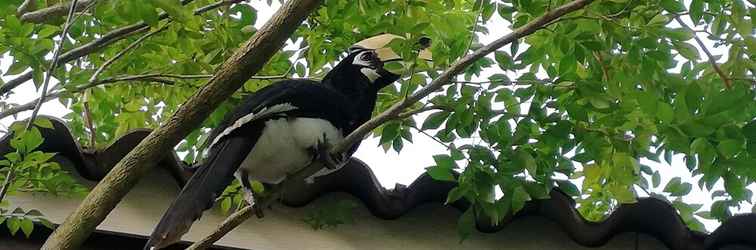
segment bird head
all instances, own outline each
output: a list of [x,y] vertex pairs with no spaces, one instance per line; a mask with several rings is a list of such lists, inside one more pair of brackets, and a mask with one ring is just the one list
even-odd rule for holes
[[[325,76],[324,81],[328,84],[338,86],[340,90],[355,89],[364,89],[376,91],[394,82],[399,79],[401,75],[390,71],[385,68],[385,63],[393,62],[402,60],[402,58],[391,49],[388,44],[395,39],[405,39],[403,37],[391,34],[382,34],[365,39],[355,44],[349,48],[347,57],[338,64]],[[418,55],[418,59],[431,60],[431,55],[428,49],[431,39],[421,39],[421,50]],[[358,79],[360,81],[353,81],[345,78]]]

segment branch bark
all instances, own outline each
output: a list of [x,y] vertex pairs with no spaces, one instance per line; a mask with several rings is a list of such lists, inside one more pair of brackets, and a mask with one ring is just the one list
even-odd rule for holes
[[[456,62],[442,73],[428,85],[365,123],[332,148],[331,153],[336,154],[345,151],[373,129],[388,121],[397,117],[403,110],[447,84],[451,83],[454,77],[460,73],[475,61],[518,39],[533,33],[543,26],[560,17],[584,7],[594,0],[576,0],[552,10],[508,34],[464,57]],[[212,233],[193,245],[188,249],[202,249],[207,247],[247,219],[253,214],[249,205],[231,215]],[[291,183],[297,181],[301,181],[317,172],[325,166],[318,161],[301,170],[292,176],[287,177],[281,185],[279,190],[275,190],[269,197],[275,197]],[[261,202],[262,208],[274,199],[266,199]]]
[[[58,67],[64,64],[82,57],[106,47],[111,44],[126,38],[132,35],[144,32],[149,30],[149,25],[143,22],[139,22],[134,24],[115,29],[90,42],[75,48],[61,55],[59,60],[55,67]],[[33,73],[31,70],[13,79],[0,86],[0,95],[4,95],[25,82],[32,79]],[[195,9],[194,14],[199,15],[208,11],[215,9],[219,7],[241,2],[241,0],[221,0],[221,1],[202,7]],[[169,15],[165,13],[159,15],[159,21],[169,17]],[[194,0],[182,0],[181,2],[184,6]]]
[[183,138],[204,121],[209,114],[224,100],[233,94],[247,79],[260,70],[269,59],[282,47],[284,42],[296,29],[307,16],[320,5],[321,0],[291,0],[286,2],[266,24],[262,27],[225,62],[211,79],[177,110],[171,118],[151,133],[113,168],[89,194],[78,208],[55,230],[42,247],[42,249],[55,250],[77,249],[89,235],[147,171]]
[[[25,22],[38,23],[46,23],[56,18],[61,17],[67,14],[73,2],[64,2],[66,3],[61,3],[45,8],[33,11],[22,13],[20,20]],[[98,0],[82,0],[77,3],[74,11],[79,12],[85,9],[91,3]]]

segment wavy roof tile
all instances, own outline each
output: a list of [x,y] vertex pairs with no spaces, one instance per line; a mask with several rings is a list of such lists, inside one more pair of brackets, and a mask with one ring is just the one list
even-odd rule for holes
[[[508,215],[499,225],[491,225],[488,218],[477,218],[477,229],[482,232],[498,232],[509,222],[523,216],[543,216],[558,223],[571,239],[584,246],[602,246],[615,236],[627,232],[645,233],[658,239],[671,249],[718,249],[734,247],[739,249],[743,247],[756,249],[756,214],[744,214],[730,217],[712,233],[708,234],[691,230],[684,223],[676,211],[668,202],[653,198],[640,198],[636,204],[622,204],[603,222],[592,222],[585,219],[575,210],[575,200],[557,189],[550,191],[550,199],[529,201],[522,210],[513,215]],[[367,165],[354,157],[346,166],[333,174],[318,178],[314,184],[296,183],[282,200],[283,204],[290,206],[303,206],[329,192],[343,192],[351,194],[361,200],[374,216],[384,219],[396,219],[421,204],[432,202],[444,203],[446,195],[456,184],[452,182],[436,181],[424,173],[408,186],[398,185],[393,189],[386,189],[381,186]],[[150,130],[141,130],[133,131],[119,138],[105,149],[95,152],[82,149],[63,122],[55,117],[48,117],[53,123],[53,129],[41,129],[45,142],[38,149],[47,152],[57,152],[74,163],[77,172],[83,177],[92,181],[98,181],[122,158],[148,134]],[[158,165],[171,173],[178,185],[183,185],[193,170],[178,158],[175,151],[170,151]],[[0,139],[0,155],[10,152],[9,142],[10,134]],[[461,200],[450,205],[463,211],[470,206],[468,202]]]

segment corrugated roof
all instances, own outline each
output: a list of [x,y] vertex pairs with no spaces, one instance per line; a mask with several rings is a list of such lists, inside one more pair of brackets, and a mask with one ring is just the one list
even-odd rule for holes
[[[529,201],[521,211],[514,215],[510,215],[497,225],[492,225],[489,218],[477,218],[477,228],[482,232],[495,232],[500,230],[509,222],[523,216],[543,216],[556,222],[577,243],[587,246],[603,246],[614,236],[626,232],[635,232],[644,233],[656,238],[672,249],[718,249],[729,246],[751,247],[756,248],[756,214],[737,215],[729,218],[710,234],[690,230],[684,223],[673,207],[668,202],[653,198],[640,198],[637,203],[621,205],[603,222],[593,222],[585,220],[575,209],[575,200],[557,189],[550,191],[550,199]],[[281,203],[290,206],[303,206],[329,192],[343,192],[351,194],[362,201],[374,216],[384,219],[396,219],[421,204],[432,202],[444,203],[446,195],[456,184],[452,182],[436,181],[424,173],[408,186],[397,185],[394,189],[386,189],[380,185],[368,166],[354,157],[345,167],[334,173],[317,179],[314,184],[296,183],[287,192]],[[49,117],[53,124],[53,129],[41,129],[46,142],[38,149],[47,152],[57,152],[72,162],[81,176],[91,181],[99,181],[110,169],[148,134],[148,130],[133,131],[121,137],[105,149],[95,152],[82,149],[63,122],[57,118]],[[191,174],[191,169],[172,152],[166,152],[166,158],[159,163],[160,167],[166,169],[176,180],[177,185],[182,185]],[[0,155],[10,152],[9,142],[10,134],[0,139]],[[470,204],[460,200],[450,205],[464,211]]]

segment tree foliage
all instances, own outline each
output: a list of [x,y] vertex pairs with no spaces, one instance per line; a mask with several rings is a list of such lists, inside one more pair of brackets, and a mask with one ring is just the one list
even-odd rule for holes
[[[460,232],[470,229],[476,211],[497,220],[522,208],[527,200],[545,198],[554,186],[577,199],[580,212],[588,219],[600,220],[620,203],[633,203],[641,190],[669,199],[692,228],[703,230],[696,217],[723,219],[730,215],[730,209],[752,202],[753,192],[746,188],[756,180],[756,118],[754,4],[740,0],[645,1],[629,0],[599,0],[474,63],[454,82],[374,131],[384,148],[399,151],[416,136],[429,135],[450,149],[447,154],[431,156],[436,163],[426,170],[435,179],[459,182],[449,194],[448,202],[466,198],[475,206],[460,218]],[[112,30],[139,22],[147,27],[104,45],[55,69],[54,77],[61,82],[52,90],[59,102],[74,111],[64,117],[81,143],[94,148],[106,145],[133,128],[153,128],[164,121],[253,33],[259,10],[238,1],[187,0],[119,1],[91,1],[72,25],[63,47],[64,52],[105,38]],[[482,45],[478,39],[494,28],[517,28],[568,1],[524,0],[455,0],[433,1],[411,0],[329,0],[295,32],[288,47],[278,53],[262,71],[238,92],[177,147],[189,163],[198,159],[209,128],[215,126],[244,93],[253,92],[279,78],[296,77],[321,78],[351,44],[379,33],[402,34],[409,39],[389,45],[406,59],[399,65],[388,65],[403,72],[403,80],[380,93],[376,112],[380,112],[425,85],[461,57]],[[4,74],[9,79],[31,71],[31,80],[38,88],[50,63],[46,58],[60,38],[62,15],[48,17],[44,23],[27,21],[15,12],[21,1],[12,0],[0,6],[0,53],[12,65]],[[674,155],[681,155],[694,180],[675,177],[664,185],[659,170],[639,162],[643,159],[671,164]],[[710,209],[681,201],[695,185],[710,191],[716,200]],[[432,38],[433,62],[417,61],[413,44],[422,37]],[[37,1],[38,10],[49,7],[59,1]],[[1,101],[5,111],[24,104]],[[706,49],[713,47],[725,55],[716,55]],[[716,190],[716,183],[723,183],[724,190]],[[229,195],[227,203],[240,202]]]

